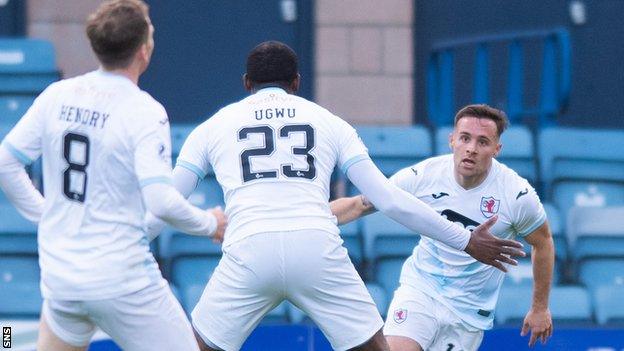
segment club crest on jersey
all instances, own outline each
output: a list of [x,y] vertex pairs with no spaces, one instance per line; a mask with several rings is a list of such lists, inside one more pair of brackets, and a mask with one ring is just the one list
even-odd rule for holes
[[407,313],[408,313],[407,309],[399,308],[394,311],[393,316],[394,321],[399,324],[403,323],[407,318]]
[[497,213],[498,213],[500,205],[500,200],[494,198],[494,197],[490,196],[491,197],[483,197],[482,196],[480,205],[481,213],[487,218],[489,218],[493,216]]

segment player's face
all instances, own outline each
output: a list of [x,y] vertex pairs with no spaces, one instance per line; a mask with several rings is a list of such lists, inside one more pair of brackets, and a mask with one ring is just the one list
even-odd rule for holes
[[496,123],[492,120],[484,118],[468,117],[463,117],[458,122],[453,132],[450,137],[450,142],[454,157],[454,167],[456,178],[461,181],[466,181],[468,185],[477,186],[486,176],[492,162],[492,158],[498,154],[501,148],[497,131]]

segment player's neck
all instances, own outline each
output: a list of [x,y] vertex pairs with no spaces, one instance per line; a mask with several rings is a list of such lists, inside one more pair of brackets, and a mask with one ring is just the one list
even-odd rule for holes
[[127,78],[131,81],[136,85],[138,85],[138,81],[141,73],[140,68],[135,65],[131,65],[125,68],[108,69],[104,67],[100,68],[105,72],[122,76]]
[[488,168],[488,171],[481,174],[476,175],[472,176],[463,176],[458,172],[454,170],[454,177],[456,181],[463,189],[468,190],[475,188],[482,184],[488,176],[490,170]]

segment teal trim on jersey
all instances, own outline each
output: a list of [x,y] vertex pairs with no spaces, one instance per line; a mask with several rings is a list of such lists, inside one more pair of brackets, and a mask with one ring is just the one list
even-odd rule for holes
[[543,211],[541,216],[533,225],[523,232],[519,232],[518,235],[522,237],[524,237],[530,234],[540,227],[540,226],[544,224],[547,218],[545,212],[544,213]]
[[176,162],[176,167],[179,166],[187,169],[196,174],[200,180],[204,178],[207,172],[203,172],[200,167],[197,166],[189,162],[188,162],[180,160]]
[[345,162],[341,168],[342,172],[346,175],[349,168],[356,163],[360,161],[370,159],[369,155],[363,155],[365,154],[361,155],[360,155],[353,157]]
[[33,163],[34,161],[32,160],[22,152],[15,147],[13,145],[6,141],[4,141],[3,145],[5,145],[5,146],[10,153],[23,164],[27,166]]
[[141,187],[145,187],[145,186],[157,183],[173,184],[171,178],[163,176],[159,176],[157,177],[153,177],[144,179],[139,181],[140,188]]

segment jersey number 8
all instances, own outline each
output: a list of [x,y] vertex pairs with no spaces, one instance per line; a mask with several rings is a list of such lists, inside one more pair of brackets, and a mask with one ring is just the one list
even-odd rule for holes
[[[63,174],[63,192],[66,197],[71,200],[84,203],[87,187],[87,176],[86,169],[89,163],[89,153],[90,143],[88,137],[84,135],[73,133],[68,133],[64,135],[63,148],[63,156],[68,165]],[[77,191],[76,186],[71,183],[82,179],[82,189]],[[78,156],[80,154],[82,155],[81,160],[77,161],[74,155]],[[74,153],[71,152],[74,148]]]
[[[250,134],[259,134],[263,135],[264,141],[264,146],[259,148],[252,148],[244,150],[240,156],[242,171],[243,182],[246,182],[258,179],[277,178],[277,170],[251,172],[250,157],[259,156],[269,156],[275,151],[274,134],[274,130],[270,126],[264,125],[263,126],[245,127],[238,131],[238,141],[246,140]],[[289,138],[291,133],[304,133],[305,143],[302,147],[293,147],[291,152],[295,155],[300,155],[305,156],[308,167],[305,169],[294,169],[292,164],[280,166],[280,170],[283,175],[289,178],[295,178],[314,179],[316,175],[316,169],[314,164],[315,158],[309,152],[315,147],[315,135],[312,126],[305,124],[284,125],[278,132],[280,138]]]

